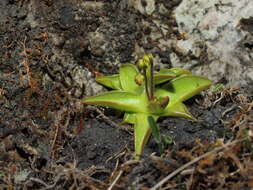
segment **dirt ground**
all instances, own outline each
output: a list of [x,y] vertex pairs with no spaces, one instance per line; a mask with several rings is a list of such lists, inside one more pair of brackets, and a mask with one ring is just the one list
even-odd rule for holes
[[[133,131],[131,126],[120,124],[122,115],[114,110],[98,108],[90,106],[86,107],[79,102],[81,98],[105,90],[94,82],[95,75],[100,73],[107,74],[116,73],[119,65],[114,63],[123,63],[136,61],[133,53],[136,49],[136,43],[146,51],[155,48],[157,43],[143,40],[145,35],[150,33],[150,28],[143,25],[141,21],[144,16],[129,7],[122,1],[60,1],[45,0],[41,1],[13,0],[1,0],[0,5],[0,143],[0,189],[130,189],[241,189],[253,189],[253,148],[252,144],[253,128],[252,94],[247,93],[252,89],[223,89],[219,91],[210,90],[185,102],[199,122],[194,122],[179,118],[163,118],[158,121],[162,134],[172,139],[171,143],[167,144],[165,152],[160,156],[158,146],[153,138],[151,138],[140,161],[133,160]],[[163,65],[170,68],[169,50],[164,51],[156,49],[151,53],[158,54]],[[168,1],[158,1],[172,9],[178,5],[181,1]],[[169,22],[171,26],[176,26],[171,16],[164,18],[160,15],[164,22]],[[180,38],[178,32],[174,29],[168,33],[175,38]]]

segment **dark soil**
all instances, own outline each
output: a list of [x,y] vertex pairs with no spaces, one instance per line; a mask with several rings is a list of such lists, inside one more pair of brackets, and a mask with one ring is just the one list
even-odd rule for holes
[[[249,189],[253,187],[252,136],[252,95],[247,94],[248,89],[225,89],[216,93],[210,91],[201,96],[194,97],[186,103],[198,122],[194,122],[179,118],[163,118],[158,121],[162,134],[172,139],[173,143],[167,144],[165,152],[161,155],[155,140],[151,138],[140,161],[133,161],[133,138],[131,126],[127,126],[123,129],[114,125],[120,125],[121,118],[120,114],[108,109],[103,110],[99,108],[85,107],[80,104],[80,98],[97,92],[94,82],[95,75],[99,73],[113,73],[117,71],[118,65],[112,64],[117,60],[122,63],[136,60],[132,55],[136,41],[147,51],[156,44],[143,40],[149,29],[142,26],[141,20],[144,16],[129,8],[121,1],[96,1],[95,7],[82,8],[80,1],[51,1],[1,0],[0,5],[0,152],[0,189],[108,189],[118,176],[117,182],[113,185],[113,189],[149,189],[172,172],[186,163],[230,141],[244,139],[243,141],[203,159],[191,165],[164,184],[169,189]],[[164,65],[170,66],[170,61],[166,54],[169,50],[164,51],[156,49],[155,53],[159,54]],[[171,2],[158,1],[171,9],[180,3],[176,1]],[[103,39],[97,40],[95,30],[104,34]],[[172,36],[178,36],[177,31],[171,31]],[[163,18],[172,21],[171,25],[175,24],[171,18]]]

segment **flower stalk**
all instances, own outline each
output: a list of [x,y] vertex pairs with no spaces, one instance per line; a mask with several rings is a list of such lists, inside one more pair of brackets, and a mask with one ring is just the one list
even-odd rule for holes
[[139,59],[138,64],[138,65],[141,70],[144,77],[145,83],[145,90],[149,101],[151,101],[155,99],[154,94],[154,75],[153,62],[153,58],[152,54],[145,54],[142,59]]

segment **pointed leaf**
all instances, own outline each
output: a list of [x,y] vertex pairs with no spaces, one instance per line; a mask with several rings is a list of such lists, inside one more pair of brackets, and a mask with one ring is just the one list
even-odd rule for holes
[[160,131],[155,121],[154,122],[154,118],[152,116],[148,116],[149,127],[152,129],[152,133],[157,143],[161,143],[162,141],[162,140],[161,136]]
[[95,81],[105,86],[110,88],[119,90],[122,89],[121,86],[119,78],[119,75],[117,74],[109,76],[104,76],[98,77],[94,80],[97,80]]
[[164,149],[164,145],[162,141],[162,136],[161,138],[160,130],[155,121],[153,117],[152,116],[148,116],[149,127],[152,129],[152,136],[153,136],[155,140],[158,145],[160,153],[161,154],[163,153]]
[[206,89],[212,84],[210,80],[204,77],[193,75],[183,75],[172,80],[163,86],[163,87],[156,90],[156,96],[161,97],[165,96],[169,96],[169,105],[167,106],[171,106],[179,102],[182,102],[188,99],[202,91]]
[[[151,128],[149,127],[148,118],[149,115],[140,113],[137,113],[136,116],[136,121],[134,126],[134,130],[135,148],[135,158],[138,159],[139,159],[141,154],[142,154],[144,147],[146,144],[151,134]],[[158,117],[153,118],[156,120],[157,118]]]
[[120,79],[120,83],[122,87],[122,89],[128,92],[139,93],[137,94],[141,93],[141,92],[143,88],[136,84],[138,83],[135,82],[135,78],[139,72],[136,66],[132,64],[125,64],[120,67],[120,73],[119,77]]
[[198,120],[194,117],[192,115],[188,110],[186,106],[182,103],[180,102],[171,106],[167,106],[165,110],[164,109],[164,113],[160,116],[165,116],[182,117],[187,119],[196,120],[194,121]]
[[168,68],[164,68],[159,71],[159,72],[154,75],[154,78],[155,84],[160,84],[168,81],[178,76],[183,75],[188,75],[193,74],[189,71],[184,69],[178,68],[174,68],[166,69]]
[[160,71],[160,72],[154,74],[154,82],[156,85],[159,84],[163,83],[172,79],[176,77],[176,76],[177,75],[172,72],[164,72]]
[[146,106],[145,104],[139,96],[129,92],[121,91],[112,91],[104,93],[98,95],[82,99],[82,103],[93,105],[103,106],[113,108],[124,111],[131,112],[146,112]]
[[185,74],[188,75],[193,74],[189,71],[184,69],[178,68],[172,68],[168,69],[164,68],[165,69],[161,69],[160,72],[166,73],[167,72],[171,72],[175,74],[176,76],[185,75]]

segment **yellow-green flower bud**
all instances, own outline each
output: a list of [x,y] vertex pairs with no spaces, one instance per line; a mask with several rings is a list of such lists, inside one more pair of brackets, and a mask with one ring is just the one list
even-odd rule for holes
[[146,62],[142,59],[139,59],[138,62],[138,64],[137,64],[140,69],[146,69],[148,66]]
[[148,53],[147,54],[143,54],[145,55],[140,59],[138,61],[138,67],[141,69],[145,69],[149,67],[153,61],[153,57],[152,54]]
[[135,77],[135,83],[140,86],[143,84],[144,80],[145,80],[143,75],[141,74],[137,74]]
[[153,57],[151,53],[147,53],[143,56],[142,60],[143,58],[144,62],[148,63],[149,65],[152,61],[153,63]]

